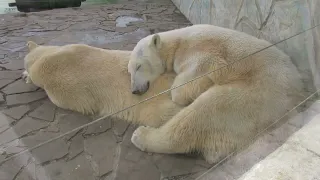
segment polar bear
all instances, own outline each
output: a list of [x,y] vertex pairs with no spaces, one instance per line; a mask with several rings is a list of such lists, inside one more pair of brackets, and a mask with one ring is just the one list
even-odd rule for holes
[[[301,101],[302,97],[302,83],[299,73],[288,56],[274,46],[252,55],[248,55],[272,45],[268,42],[243,33],[211,25],[195,25],[148,36],[139,41],[132,52],[128,66],[128,70],[131,75],[131,90],[133,94],[144,94],[160,75],[173,72],[177,74],[172,87],[176,87],[182,84],[186,84],[171,91],[173,101],[181,105],[187,106],[165,124],[158,128],[140,126],[134,133],[131,140],[137,147],[143,151],[161,153],[185,153],[195,151],[203,154],[208,163],[214,163],[241,146],[246,144],[268,125],[279,118]],[[196,77],[205,74],[202,78],[192,81]],[[209,74],[205,73],[215,71]]]
[[[174,77],[172,74],[162,76],[151,86],[148,95],[140,96],[132,95],[130,91],[130,74],[128,74],[127,67],[131,51],[107,50],[79,44],[74,44],[62,46],[41,46],[31,41],[27,43],[29,51],[25,58],[25,71],[23,75],[28,83],[32,83],[39,87],[43,88],[52,102],[59,107],[76,111],[86,114],[91,114],[96,113],[101,115],[105,115],[113,113],[139,102],[150,96],[167,89],[172,85]],[[155,98],[148,102],[142,103],[121,113],[114,115],[117,117],[131,122],[150,126],[154,127],[158,127],[176,114],[182,107],[172,102],[168,94],[164,94]]]

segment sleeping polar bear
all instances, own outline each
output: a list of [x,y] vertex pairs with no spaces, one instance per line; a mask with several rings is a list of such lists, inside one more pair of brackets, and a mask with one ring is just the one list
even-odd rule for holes
[[[134,133],[131,140],[139,148],[143,151],[161,153],[183,153],[195,151],[202,153],[209,163],[213,163],[245,144],[257,135],[260,131],[283,115],[300,101],[302,89],[302,83],[297,70],[288,56],[273,46],[249,57],[249,55],[270,45],[267,41],[261,40],[244,33],[211,25],[195,25],[188,27],[151,35],[140,40],[132,52],[128,66],[128,70],[131,75],[131,90],[133,94],[144,94],[161,74],[176,72],[176,76],[172,87],[185,83],[205,73],[216,70],[214,73],[208,74],[203,77],[171,91],[172,100],[181,105],[188,105],[169,121],[159,128],[147,127],[139,127]],[[237,62],[242,58],[246,58]]]
[[[75,44],[60,46],[40,46],[33,42],[28,42],[29,52],[25,58],[25,71],[23,75],[28,83],[32,83],[44,89],[52,102],[59,107],[76,111],[86,114],[91,114],[96,113],[102,115],[107,115],[118,111],[142,100],[150,96],[167,89],[172,85],[174,76],[169,74],[161,77],[150,87],[150,93],[140,97],[130,93],[130,76],[127,71],[127,67],[131,51],[106,50],[85,45]],[[155,127],[159,126],[173,117],[181,108],[170,100],[169,93],[157,97],[148,102],[142,104],[115,115],[117,117],[131,122]]]

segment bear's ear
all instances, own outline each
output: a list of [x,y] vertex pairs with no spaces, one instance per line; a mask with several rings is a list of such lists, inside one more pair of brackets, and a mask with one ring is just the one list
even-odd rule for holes
[[156,48],[154,49],[159,49],[161,46],[161,40],[159,34],[154,34],[151,39],[151,42],[149,42],[149,47]]
[[27,44],[29,51],[29,52],[33,50],[34,49],[39,46],[39,45],[32,41],[28,41]]

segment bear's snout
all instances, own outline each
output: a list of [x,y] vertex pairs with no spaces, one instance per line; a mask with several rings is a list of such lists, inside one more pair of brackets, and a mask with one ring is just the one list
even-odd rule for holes
[[149,80],[148,82],[144,84],[141,86],[136,87],[132,89],[132,94],[139,95],[141,95],[148,91],[150,84]]

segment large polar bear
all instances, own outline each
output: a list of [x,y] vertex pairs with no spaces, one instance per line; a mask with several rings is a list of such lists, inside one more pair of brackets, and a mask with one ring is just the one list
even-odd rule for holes
[[134,133],[131,140],[139,148],[144,151],[162,153],[184,153],[193,151],[202,153],[209,163],[213,163],[249,141],[263,129],[296,105],[301,98],[302,86],[298,71],[291,61],[289,57],[274,46],[248,57],[247,56],[270,45],[267,41],[255,38],[244,33],[211,25],[195,25],[188,27],[151,35],[139,41],[131,55],[128,67],[131,77],[131,90],[133,94],[144,94],[148,89],[161,74],[175,72],[177,75],[174,82],[173,87],[189,81],[198,76],[214,70],[216,71],[190,83],[171,91],[173,101],[179,104],[188,106],[180,111],[175,117],[159,128],[147,127],[139,127]]
[[[169,74],[160,77],[150,88],[150,93],[140,97],[131,94],[130,87],[130,75],[127,70],[127,67],[131,51],[106,50],[85,45],[75,44],[60,46],[41,46],[31,41],[28,42],[29,52],[25,58],[25,67],[26,71],[23,73],[28,83],[32,83],[44,89],[52,102],[59,107],[76,111],[86,114],[96,113],[101,115],[105,115],[113,113],[139,102],[150,96],[167,89],[172,85],[174,76]],[[157,127],[173,117],[181,108],[181,107],[172,102],[168,94],[164,94],[155,98],[148,102],[136,106],[116,115],[116,117],[135,123]]]

